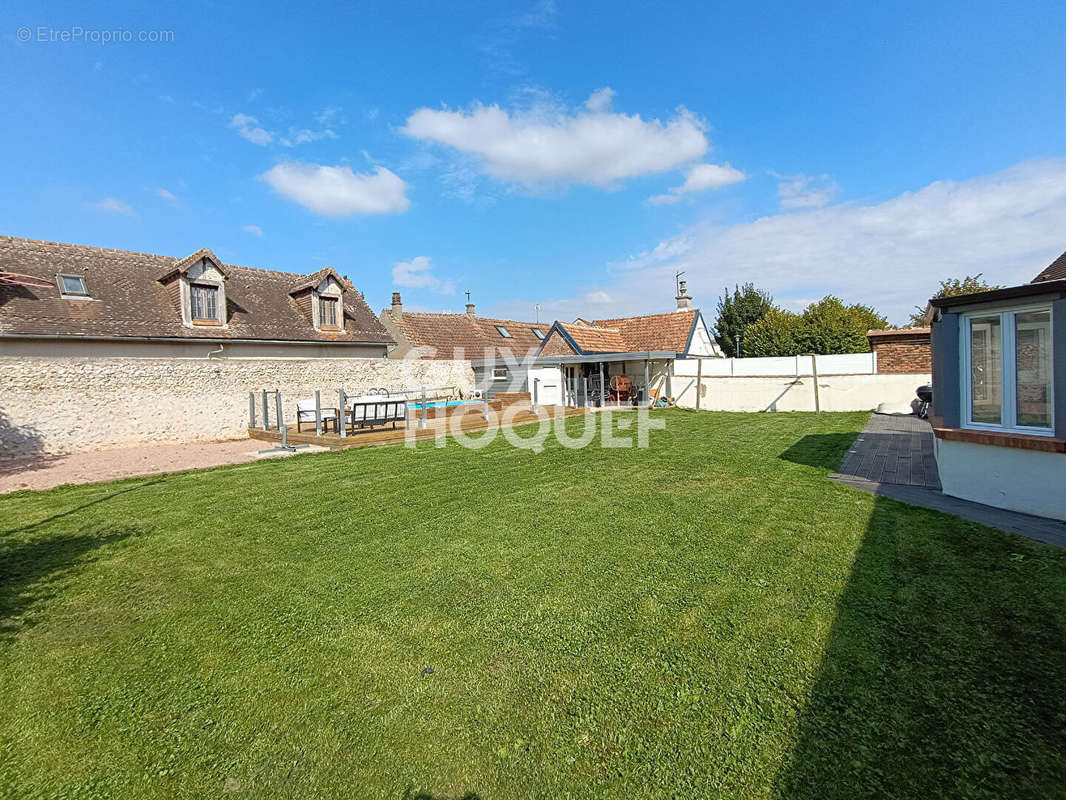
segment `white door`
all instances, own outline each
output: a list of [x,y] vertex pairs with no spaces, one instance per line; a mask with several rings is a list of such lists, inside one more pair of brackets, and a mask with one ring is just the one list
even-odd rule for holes
[[530,368],[528,375],[528,382],[531,398],[535,398],[538,405],[562,405],[562,397],[561,375],[559,367],[543,367],[541,368]]

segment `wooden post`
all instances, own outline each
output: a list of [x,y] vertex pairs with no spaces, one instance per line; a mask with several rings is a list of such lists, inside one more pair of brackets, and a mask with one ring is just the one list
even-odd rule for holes
[[321,436],[322,432],[321,394],[320,390],[315,390],[315,412],[316,436]]
[[700,411],[700,398],[702,387],[702,358],[697,358],[697,371],[696,392],[695,409]]
[[346,400],[347,400],[345,391],[341,387],[338,394],[339,405],[338,412],[339,416],[338,421],[338,427],[340,438],[346,438]]
[[256,422],[256,406],[254,392],[249,392],[249,428],[255,428]]
[[650,391],[651,387],[650,382],[650,363],[649,359],[644,359],[644,401],[646,405],[651,405]]
[[820,404],[820,399],[817,364],[817,355],[812,353],[811,355],[812,361],[812,367],[814,387],[815,411],[820,413],[821,409]]

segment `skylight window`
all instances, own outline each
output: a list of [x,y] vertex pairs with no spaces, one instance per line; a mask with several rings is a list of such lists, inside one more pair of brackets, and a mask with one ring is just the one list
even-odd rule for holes
[[542,329],[538,328],[531,328],[532,332],[539,340],[543,340],[545,338],[545,334]]
[[89,293],[84,278],[79,275],[70,275],[60,274],[58,278],[61,296],[75,298],[89,298]]
[[512,336],[505,326],[499,325],[494,326],[501,336],[505,338],[513,338]]

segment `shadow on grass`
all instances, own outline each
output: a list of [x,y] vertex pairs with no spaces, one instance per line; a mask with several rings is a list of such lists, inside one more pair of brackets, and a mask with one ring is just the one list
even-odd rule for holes
[[844,456],[850,448],[858,435],[857,433],[835,433],[806,435],[780,454],[778,458],[798,464],[834,471],[838,468]]
[[[403,800],[452,800],[441,796],[419,791],[417,792],[410,788],[404,793]],[[481,796],[476,793],[468,793],[454,799],[456,800],[481,800]]]
[[8,535],[28,532],[55,521],[75,514],[85,509],[108,501],[122,495],[164,482],[165,475],[124,488],[107,492],[99,497],[70,509],[56,513],[35,522],[16,528],[0,531],[0,535]]
[[[816,680],[800,719],[797,742],[774,784],[777,798],[829,798],[1060,797],[1066,792],[1066,571],[1066,556],[1058,551],[937,514],[878,498],[838,607]],[[805,438],[800,456],[814,462],[840,450],[837,442],[809,443]]]
[[146,532],[139,527],[111,525],[105,528],[11,543],[0,546],[0,642],[6,642],[36,624],[35,608],[55,596],[65,582],[97,557],[94,552],[113,543]]

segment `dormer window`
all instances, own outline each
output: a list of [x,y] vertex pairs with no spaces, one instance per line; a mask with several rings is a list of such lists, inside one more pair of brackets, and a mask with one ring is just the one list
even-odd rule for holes
[[58,281],[61,296],[65,299],[90,299],[90,297],[84,277],[79,275],[59,274]]
[[328,330],[336,330],[340,327],[338,323],[339,315],[338,308],[340,303],[339,298],[319,295],[319,314],[320,328]]
[[191,317],[194,324],[220,324],[218,311],[219,303],[219,286],[199,283],[190,283],[190,297]]

